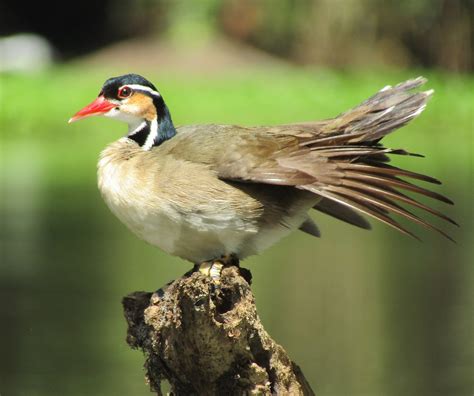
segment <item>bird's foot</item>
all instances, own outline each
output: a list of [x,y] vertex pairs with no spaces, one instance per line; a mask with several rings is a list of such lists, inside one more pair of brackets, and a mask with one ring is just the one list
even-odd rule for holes
[[239,266],[239,261],[238,257],[234,254],[222,255],[219,259],[203,262],[197,265],[197,270],[201,273],[207,276],[211,277],[215,284],[219,284],[223,268],[227,266]]
[[240,275],[247,281],[249,285],[251,284],[252,276],[249,270],[244,268],[240,267],[239,262],[239,258],[234,254],[227,254],[229,255],[224,255],[217,259],[210,260],[196,265],[190,273],[197,271],[211,278],[216,286],[219,286],[222,272],[225,267],[229,267],[233,266],[237,267]]
[[224,264],[219,261],[215,260],[217,261],[210,261],[199,264],[198,271],[203,274],[212,278],[215,283],[219,283],[221,274],[224,267]]

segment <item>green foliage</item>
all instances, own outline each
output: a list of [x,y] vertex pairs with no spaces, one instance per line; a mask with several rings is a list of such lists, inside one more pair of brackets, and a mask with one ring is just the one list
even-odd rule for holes
[[344,0],[283,0],[249,1],[221,0],[219,26],[226,34],[272,53],[300,63],[323,65],[340,68],[357,65],[364,67],[375,65],[396,65],[400,67],[434,67],[446,70],[467,72],[473,70],[472,45],[474,3],[470,0],[359,0],[355,1]]

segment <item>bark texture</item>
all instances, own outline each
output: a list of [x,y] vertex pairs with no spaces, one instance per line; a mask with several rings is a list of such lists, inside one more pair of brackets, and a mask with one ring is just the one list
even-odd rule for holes
[[144,292],[133,292],[122,300],[128,326],[127,341],[132,348],[141,349],[146,355],[145,367],[147,380],[152,390],[161,396],[161,382],[166,379],[171,385],[172,395],[240,395],[244,394],[267,395],[314,395],[300,368],[290,359],[284,349],[272,340],[263,327],[256,310],[255,301],[248,282],[250,273],[236,267],[225,267],[222,274],[218,287],[210,278],[198,272],[187,274],[167,285],[165,289],[154,293]]

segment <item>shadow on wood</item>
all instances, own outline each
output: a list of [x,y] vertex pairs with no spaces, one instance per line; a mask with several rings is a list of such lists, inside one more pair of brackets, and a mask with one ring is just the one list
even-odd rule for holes
[[145,367],[147,380],[152,390],[161,396],[161,380],[169,381],[173,395],[234,395],[249,394],[314,395],[300,368],[291,361],[284,349],[273,341],[263,327],[256,310],[255,302],[249,284],[242,275],[251,274],[246,270],[235,267],[225,267],[222,272],[221,281],[217,288],[211,278],[198,272],[187,274],[169,284],[164,290],[155,293],[135,292],[123,298],[124,313],[128,324],[127,342],[132,348],[141,349],[146,355]]

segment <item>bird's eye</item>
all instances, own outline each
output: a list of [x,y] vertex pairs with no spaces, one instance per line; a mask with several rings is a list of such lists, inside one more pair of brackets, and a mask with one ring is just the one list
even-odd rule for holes
[[120,88],[118,92],[118,97],[121,98],[126,98],[130,96],[132,92],[132,89],[130,87],[126,86],[125,86],[121,88]]

